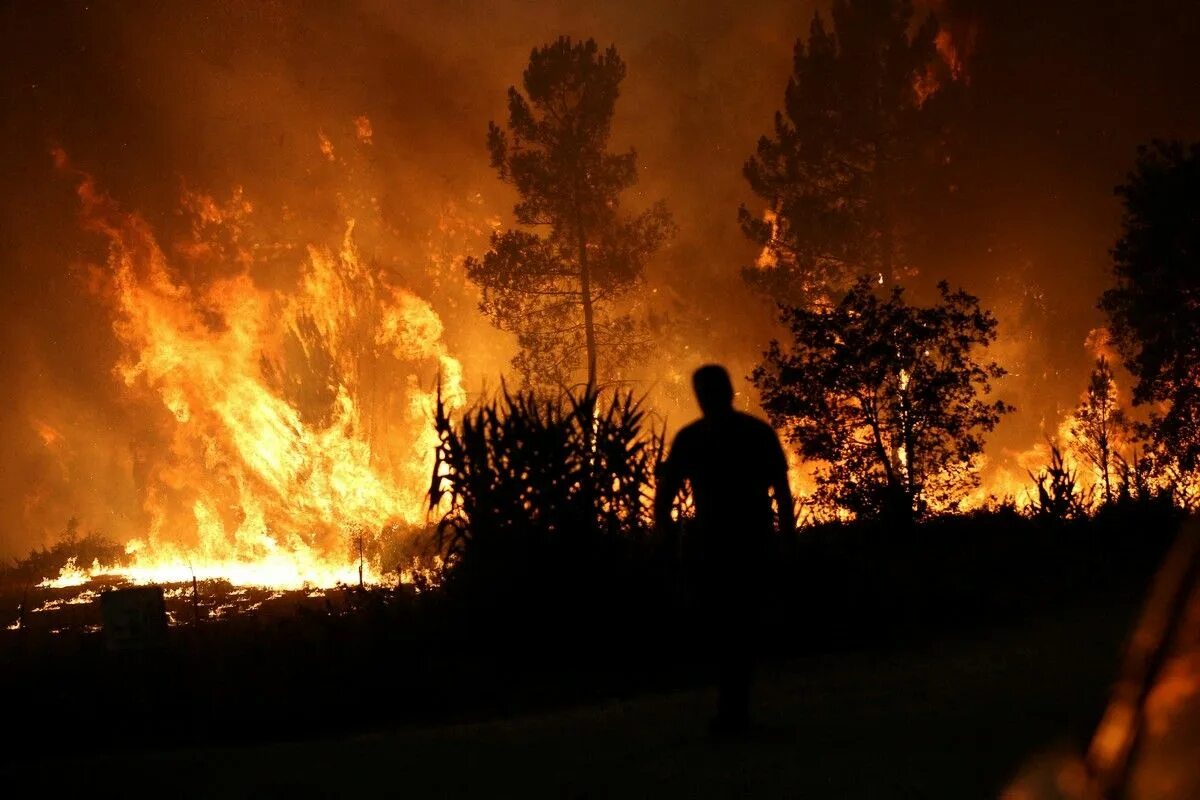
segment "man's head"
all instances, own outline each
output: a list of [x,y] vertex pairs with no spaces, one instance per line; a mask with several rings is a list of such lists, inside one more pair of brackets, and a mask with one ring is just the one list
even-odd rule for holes
[[734,393],[729,374],[723,366],[710,364],[701,367],[694,372],[692,381],[695,394],[702,412],[706,417],[728,413],[732,410]]

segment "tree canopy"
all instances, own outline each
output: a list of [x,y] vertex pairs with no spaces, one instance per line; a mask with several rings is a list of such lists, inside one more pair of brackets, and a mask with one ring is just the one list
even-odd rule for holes
[[773,341],[752,377],[772,422],[795,444],[801,456],[818,461],[816,501],[826,508],[842,508],[860,516],[888,515],[907,519],[933,509],[951,507],[980,482],[975,468],[984,444],[983,434],[992,430],[1003,414],[1014,409],[1002,401],[987,401],[991,380],[1006,374],[997,363],[979,361],[979,352],[995,340],[996,319],[971,295],[939,283],[940,303],[927,307],[909,306],[899,286],[885,293],[865,276],[835,305],[815,308],[784,307],[781,318],[791,333],[790,348]]
[[1136,383],[1133,388],[1134,403],[1154,405],[1146,431],[1161,451],[1178,460],[1182,472],[1195,471],[1200,453],[1200,144],[1156,141],[1140,150],[1134,170],[1116,190],[1124,205],[1123,234],[1112,251],[1115,286],[1104,293],[1099,305],[1108,315],[1112,337]]
[[738,215],[744,234],[761,248],[757,264],[744,270],[747,281],[781,302],[796,305],[843,292],[856,276],[870,272],[895,280],[910,269],[908,246],[926,203],[922,198],[929,188],[943,189],[950,181],[936,179],[949,163],[943,117],[935,103],[954,82],[954,68],[937,54],[938,22],[929,14],[911,35],[913,10],[908,0],[834,0],[831,32],[820,15],[814,15],[807,42],[797,41],[783,109],[775,114],[773,132],[759,140],[755,154],[745,163],[744,174],[753,192],[766,203],[766,217],[743,206]]
[[639,322],[620,304],[642,280],[644,264],[672,233],[672,221],[662,202],[634,215],[621,212],[621,193],[637,183],[636,152],[612,153],[607,149],[616,101],[627,68],[613,46],[601,53],[595,41],[574,42],[565,37],[532,51],[521,89],[509,88],[507,126],[489,125],[488,142],[492,164],[501,179],[513,185],[519,195],[513,214],[521,228],[493,233],[488,253],[466,261],[467,275],[484,290],[480,308],[499,328],[516,333],[520,350],[513,363],[529,384],[566,384],[582,370],[590,387],[636,357],[646,344]]

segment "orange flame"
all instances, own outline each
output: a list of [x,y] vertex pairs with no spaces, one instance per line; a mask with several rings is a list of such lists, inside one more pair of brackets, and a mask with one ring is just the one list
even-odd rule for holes
[[[421,373],[437,372],[450,407],[464,403],[461,366],[441,342],[442,324],[432,306],[412,292],[386,282],[361,259],[353,239],[354,221],[348,219],[340,249],[307,246],[292,290],[262,289],[250,275],[254,248],[237,244],[253,208],[239,192],[224,206],[198,194],[184,199],[198,229],[216,225],[232,238],[236,271],[205,282],[184,282],[143,217],[122,211],[85,174],[78,175],[83,225],[108,240],[106,296],[112,304],[113,328],[124,354],[115,369],[131,402],[142,404],[159,440],[148,456],[142,501],[149,523],[144,535],[129,542],[130,566],[72,564],[46,585],[74,585],[82,575],[118,573],[137,583],[219,578],[238,584],[288,588],[358,581],[361,558],[364,581],[381,581],[385,565],[378,554],[381,532],[408,530],[425,523],[425,489],[433,464],[432,391],[422,387]],[[182,255],[213,254],[198,237]],[[55,162],[66,169],[67,157],[58,150]],[[380,418],[396,422],[381,432]]]

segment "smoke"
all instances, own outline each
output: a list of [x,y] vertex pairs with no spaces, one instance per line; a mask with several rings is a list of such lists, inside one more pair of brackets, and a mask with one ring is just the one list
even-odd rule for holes
[[[795,38],[805,34],[816,3],[643,0],[606,3],[456,1],[441,3],[206,2],[175,4],[100,1],[61,7],[32,3],[4,5],[0,226],[3,414],[0,429],[0,556],[46,541],[77,514],[85,527],[128,536],[139,519],[137,422],[112,370],[120,357],[108,307],[89,288],[92,266],[105,263],[105,243],[80,230],[73,181],[54,170],[49,150],[59,145],[113,197],[145,218],[165,242],[186,239],[189,216],[178,213],[181,193],[230,198],[239,187],[278,234],[296,244],[336,245],[353,216],[359,249],[432,304],[445,322],[445,346],[463,362],[468,389],[495,384],[513,345],[483,321],[458,268],[464,254],[481,252],[492,225],[507,224],[513,197],[489,170],[483,141],[488,119],[503,119],[505,90],[518,80],[532,47],[564,34],[615,43],[629,64],[613,144],[638,148],[642,176],[631,205],[665,199],[679,225],[678,238],[650,269],[648,294],[662,354],[640,378],[676,423],[692,413],[684,379],[692,366],[715,359],[746,376],[775,327],[772,307],[743,288],[738,272],[757,255],[736,228],[736,207],[751,201],[740,168],[781,103]],[[1184,2],[1043,4],[1024,0],[949,0],[932,4],[952,34],[970,30],[970,108],[964,127],[966,168],[955,206],[938,220],[913,298],[942,276],[981,296],[1002,321],[997,355],[1013,373],[998,389],[1020,408],[993,436],[992,464],[1032,443],[1075,402],[1091,361],[1084,339],[1103,322],[1093,303],[1107,283],[1107,250],[1116,236],[1120,210],[1110,192],[1131,163],[1136,144],[1153,136],[1200,137],[1200,91],[1194,83],[1199,12]],[[293,279],[284,259],[253,277],[265,286]],[[742,380],[740,403],[753,408],[752,389]]]

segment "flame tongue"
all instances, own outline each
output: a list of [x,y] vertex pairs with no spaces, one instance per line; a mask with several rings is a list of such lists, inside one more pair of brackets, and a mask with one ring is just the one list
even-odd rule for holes
[[[358,581],[360,553],[367,581],[381,578],[382,530],[411,529],[425,520],[424,491],[433,458],[432,393],[422,387],[440,373],[449,403],[461,403],[460,366],[441,343],[442,325],[431,305],[405,289],[390,285],[359,259],[350,220],[339,250],[309,246],[292,291],[264,290],[253,280],[253,251],[238,240],[252,210],[238,192],[227,210],[207,198],[190,199],[206,230],[224,226],[236,272],[204,282],[183,282],[143,218],[122,212],[85,177],[79,188],[85,225],[109,239],[108,288],[114,311],[114,331],[125,352],[115,371],[151,426],[139,436],[143,505],[149,521],[145,537],[129,542],[129,566],[93,565],[91,572],[118,573],[137,583],[222,578],[236,584],[288,587]],[[197,240],[177,250],[186,255],[219,253],[207,242]],[[52,584],[67,585],[82,571],[73,564]]]

